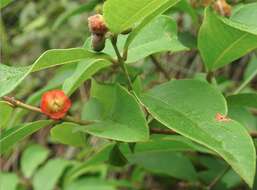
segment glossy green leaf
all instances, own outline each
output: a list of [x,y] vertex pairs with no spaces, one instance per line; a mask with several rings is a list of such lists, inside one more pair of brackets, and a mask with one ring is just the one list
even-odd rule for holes
[[249,27],[248,25],[244,25],[238,22],[233,21],[219,16],[213,12],[210,8],[206,8],[204,16],[204,20],[199,32],[198,39],[198,47],[200,51],[203,60],[208,70],[214,70],[232,62],[233,61],[248,53],[252,50],[257,48],[257,27]]
[[1,147],[0,152],[1,154],[5,152],[10,149],[10,148],[21,140],[37,131],[43,127],[49,126],[53,121],[47,120],[40,120],[42,121],[37,121],[29,123],[22,124],[12,128],[3,131],[0,137],[0,143]]
[[[189,48],[181,43],[178,39],[177,32],[177,26],[175,21],[170,18],[166,16],[159,16],[152,20],[149,24],[142,28],[142,29],[129,45],[128,56],[126,62],[131,63],[135,62],[152,54],[155,53],[167,51],[176,52],[188,50]],[[113,57],[117,57],[111,43],[108,39],[107,39],[105,48],[103,52]],[[121,53],[128,37],[124,35],[120,35],[118,38],[118,46]],[[91,49],[91,39],[89,38],[84,45],[84,48]]]
[[228,162],[235,171],[251,186],[252,186],[255,173],[255,161],[256,157],[255,150],[252,140],[245,128],[238,123],[232,120],[226,122],[224,121],[217,121],[215,117],[217,113],[225,115],[227,114],[227,108],[225,100],[221,93],[211,86],[208,83],[196,80],[176,80],[158,86],[141,96],[140,99],[154,118],[169,128],[186,137],[198,143],[203,145],[219,154],[224,160]]
[[80,132],[75,132],[74,129],[74,125],[67,123],[63,123],[58,125],[57,125],[52,128],[50,132],[53,140],[63,144],[74,146],[84,146],[86,141],[85,138],[84,134],[83,134]]
[[21,170],[23,174],[26,178],[31,178],[33,174],[36,170],[47,158],[49,154],[49,150],[46,148],[42,146],[37,144],[33,144],[33,145],[28,146],[23,153],[21,159]]
[[235,90],[234,94],[237,94],[241,92],[251,81],[252,80],[257,76],[257,59],[255,55],[253,55],[249,63],[248,64],[246,69],[244,73],[244,78],[241,85]]
[[257,76],[257,59],[256,55],[253,55],[249,63],[248,64],[246,69],[244,73],[244,83],[245,81],[247,82],[251,81],[253,78]]
[[11,116],[13,109],[11,106],[6,103],[7,102],[0,101],[0,128],[4,128],[9,120]]
[[228,96],[227,99],[228,104],[229,112],[228,111],[230,117],[244,125],[249,131],[256,131],[257,129],[256,123],[256,119],[254,115],[250,112],[248,108],[250,108],[257,109],[257,93],[241,93],[243,94],[239,94]]
[[109,158],[108,163],[114,166],[116,166],[121,167],[126,165],[127,164],[127,160],[126,158],[121,151],[118,144],[116,144],[112,149],[109,155]]
[[83,48],[74,48],[72,49],[57,49],[49,50],[42,54],[31,66],[21,67],[11,67],[1,64],[0,65],[0,97],[1,97],[10,92],[23,81],[26,76],[33,72],[34,72],[49,68],[59,65],[78,62],[84,59],[89,58],[107,58],[106,56],[102,54],[98,54],[87,51]]
[[232,104],[228,104],[228,117],[233,119],[233,120],[237,121],[243,125],[243,126],[247,128],[249,132],[252,132],[257,131],[257,121],[255,116],[246,108],[242,106],[237,106]]
[[[217,183],[213,189],[214,190],[230,190],[235,188],[239,186],[242,182],[240,177],[231,169],[230,170],[226,172],[226,173]],[[218,172],[211,170],[206,171],[202,171],[198,173],[200,179],[206,184],[210,184],[213,180],[216,177],[222,173],[223,173],[226,168],[222,170],[221,170]]]
[[[199,178],[206,184],[210,184],[213,180],[214,178],[218,176],[222,173],[227,169],[227,164],[218,159],[217,159],[213,157],[201,156],[200,158],[200,162],[206,169],[198,173]],[[237,186],[241,183],[241,178],[231,169],[229,169],[225,174],[217,183],[213,188],[215,190],[228,190],[233,188]]]
[[100,114],[102,119],[94,121],[96,122],[90,125],[78,127],[78,130],[83,131],[96,136],[110,139],[128,142],[144,141],[148,139],[149,134],[146,121],[144,117],[144,114],[135,98],[125,89],[118,85],[101,85],[93,82],[91,89],[91,98],[96,98],[103,107]]
[[[178,40],[177,31],[177,26],[176,22],[169,17],[165,16],[159,16],[152,21],[144,27],[141,30],[129,45],[127,63],[136,62],[136,61],[154,53],[162,52],[166,51],[177,52],[182,51],[189,50],[189,48],[185,46]],[[130,38],[129,36],[128,39]]]
[[103,113],[104,109],[103,105],[101,103],[98,99],[94,98],[90,98],[87,102],[88,103],[84,104],[81,115],[81,118],[84,120],[101,120],[102,118]]
[[[172,152],[181,151],[179,152],[186,151],[197,151],[205,153],[212,153],[211,151],[204,147],[196,143],[195,143],[188,139],[182,136],[176,135],[152,135],[150,140],[146,142],[140,142],[135,145],[134,151],[135,153],[146,152],[159,152],[170,151],[168,152],[174,151]],[[128,152],[125,153],[128,154]]]
[[256,23],[257,13],[257,3],[249,3],[244,5],[243,5],[234,12],[233,13],[230,18],[231,20],[239,22],[243,24],[246,24],[253,27],[257,27],[257,21]]
[[149,16],[153,17],[153,13],[156,17],[159,13],[160,14],[176,3],[179,0],[129,0],[131,1],[123,0],[108,0],[104,5],[104,17],[108,27],[112,32],[117,34],[122,32],[129,28],[136,26],[139,23],[146,20],[150,21]]
[[56,159],[49,160],[46,164],[37,171],[33,179],[33,184],[34,190],[53,190],[59,179],[62,175],[65,169],[70,165],[71,165],[71,162],[68,161],[60,158],[56,158]]
[[111,65],[111,62],[108,61],[103,59],[87,59],[89,60],[85,60],[79,63],[73,75],[67,79],[65,81],[63,85],[63,89],[66,93],[66,94],[70,95],[81,85],[87,80],[92,77],[95,73],[101,69],[102,69]]
[[17,186],[18,186],[19,180],[18,176],[14,173],[0,172],[0,190],[16,190]]
[[257,93],[241,93],[243,94],[232,95],[227,97],[227,100],[228,104],[235,106],[249,107],[257,109]]
[[190,160],[186,157],[183,154],[170,151],[162,151],[158,152],[144,152],[132,154],[128,157],[129,162],[136,164],[152,172],[160,174],[164,174],[172,176],[181,179],[185,180],[194,181],[197,179],[197,175],[195,170]]

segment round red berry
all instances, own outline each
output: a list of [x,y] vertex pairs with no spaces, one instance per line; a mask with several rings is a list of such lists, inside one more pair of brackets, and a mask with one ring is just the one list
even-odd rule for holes
[[41,111],[52,119],[56,120],[64,118],[66,114],[70,108],[72,104],[68,96],[66,96],[64,92],[61,90],[51,90],[53,91],[49,91],[43,94],[41,101]]

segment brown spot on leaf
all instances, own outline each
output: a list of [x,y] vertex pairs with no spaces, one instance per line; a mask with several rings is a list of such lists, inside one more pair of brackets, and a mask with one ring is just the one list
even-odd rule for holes
[[219,113],[218,112],[215,116],[216,121],[223,122],[227,122],[231,120],[231,119],[226,116],[223,115]]

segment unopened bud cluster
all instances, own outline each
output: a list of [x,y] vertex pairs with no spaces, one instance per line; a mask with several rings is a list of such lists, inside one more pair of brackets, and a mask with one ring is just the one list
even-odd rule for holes
[[105,36],[108,30],[108,29],[105,23],[103,16],[99,14],[97,14],[88,18],[88,23],[89,29],[92,34],[91,40],[93,50],[98,51],[100,51],[104,49],[105,45],[105,41],[106,37]]
[[225,1],[227,0],[190,0],[191,4],[194,8],[203,7],[201,6],[206,7],[211,5],[214,10],[218,13],[223,16],[227,16],[228,18],[231,14],[231,6]]
[[231,14],[231,6],[225,1],[227,0],[217,0],[213,5],[214,10],[216,10],[220,15],[229,17]]

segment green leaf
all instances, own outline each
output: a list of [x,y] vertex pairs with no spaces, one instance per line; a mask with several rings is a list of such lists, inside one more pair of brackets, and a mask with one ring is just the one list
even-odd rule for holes
[[257,109],[257,93],[245,93],[241,94],[233,95],[227,97],[228,106],[229,110],[229,116],[242,124],[250,131],[255,131],[257,130],[256,125],[256,120],[254,115],[250,112],[248,108],[250,108]]
[[14,0],[0,0],[0,9],[4,8],[5,7],[13,1]]
[[197,179],[197,175],[195,170],[190,160],[182,154],[180,153],[169,151],[160,151],[154,152],[148,151],[150,152],[143,152],[132,154],[128,157],[129,162],[136,164],[152,172],[160,174],[164,174],[172,176],[181,179],[185,180],[194,181]]
[[[179,152],[186,151],[197,151],[205,153],[210,153],[214,154],[211,151],[204,147],[196,143],[195,143],[188,139],[182,136],[176,135],[152,135],[150,141],[144,142],[140,142],[135,145],[134,152],[138,153],[143,152],[154,152],[171,151],[175,152],[176,151],[181,151]],[[128,154],[128,152],[125,153]]]
[[91,89],[91,98],[96,98],[103,107],[100,114],[102,119],[94,121],[96,122],[87,126],[82,126],[77,128],[78,130],[100,137],[121,141],[129,142],[144,141],[149,138],[149,133],[147,125],[144,114],[135,98],[125,89],[118,85],[101,85],[93,82]]
[[109,155],[109,163],[114,166],[118,166],[121,167],[127,164],[127,160],[125,156],[124,156],[120,150],[119,146],[117,143],[112,149]]
[[[166,16],[159,16],[153,20],[141,30],[129,45],[128,55],[126,63],[132,63],[144,58],[154,53],[162,52],[167,51],[176,52],[188,50],[189,48],[185,46],[178,40],[177,31],[177,26],[175,21],[170,18]],[[107,40],[105,48],[103,52],[113,57],[116,57],[115,51],[114,51],[110,40]],[[128,37],[121,34],[118,38],[118,46],[121,53],[122,49],[125,44]],[[85,44],[85,48],[91,49],[91,39],[88,39]]]
[[200,51],[203,60],[208,70],[214,70],[228,64],[246,54],[257,47],[257,27],[250,27],[228,19],[219,16],[212,12],[210,8],[206,8],[204,16],[204,20],[199,32],[198,39],[198,47]]
[[[241,179],[232,169],[228,171],[227,171],[225,175],[219,180],[213,189],[214,190],[228,190],[233,189],[238,186],[242,183]],[[212,170],[202,171],[198,173],[198,175],[201,181],[202,181],[206,184],[210,184],[213,180],[216,177],[222,174],[226,168],[224,169],[219,171],[219,172]]]
[[[201,180],[206,184],[210,184],[213,180],[214,178],[218,176],[226,170],[227,170],[227,164],[218,159],[217,159],[213,157],[201,156],[200,159],[200,163],[207,169],[199,172],[198,175],[200,179]],[[220,190],[220,189],[224,190],[228,190],[235,187],[241,183],[241,178],[231,169],[230,168],[215,186],[213,189],[216,190]]]
[[100,58],[104,59],[104,58],[108,59],[108,56],[107,56],[103,54],[98,54],[87,51],[83,48],[74,48],[70,49],[57,49],[49,50],[44,53],[35,61],[33,65],[24,67],[11,67],[1,64],[0,65],[0,97],[1,97],[10,92],[23,81],[26,76],[33,72],[34,72],[49,68],[59,65],[78,62],[84,59],[89,58]]
[[[26,103],[32,105],[36,105],[40,103],[41,98],[43,94],[44,93],[50,90],[56,89],[60,89],[62,84],[63,84],[63,81],[70,76],[71,76],[74,71],[75,67],[74,66],[76,65],[65,65],[57,70],[54,77],[49,80],[46,86],[40,89],[36,92],[30,95],[26,101]],[[15,126],[17,124],[22,122],[22,118],[27,114],[30,112],[26,109],[16,108],[11,120],[8,124],[9,127]]]
[[64,171],[71,163],[70,161],[58,158],[50,160],[44,165],[44,166],[37,171],[33,179],[33,186],[35,190],[53,190],[59,179],[62,175]]
[[256,55],[253,55],[250,61],[247,66],[246,70],[244,74],[244,81],[247,82],[251,81],[257,74],[257,59]]
[[255,116],[248,110],[244,107],[240,106],[236,106],[229,104],[228,105],[228,114],[229,118],[231,118],[237,121],[243,125],[243,126],[247,128],[249,132],[253,132],[257,130],[257,121]]
[[69,184],[72,181],[77,178],[81,175],[90,170],[93,168],[95,169],[98,166],[102,166],[99,164],[102,164],[108,161],[109,160],[109,156],[112,150],[115,145],[115,143],[107,143],[109,144],[105,144],[99,147],[97,147],[97,150],[94,150],[94,154],[92,155],[86,160],[80,164],[74,167],[70,170],[67,173],[64,180],[65,184]]
[[230,19],[234,21],[241,22],[239,23],[246,24],[253,27],[257,27],[257,21],[256,23],[257,13],[257,3],[248,3],[250,4],[245,4],[238,9],[232,14]]
[[[165,6],[162,6],[154,12],[151,14],[142,22],[134,29],[132,31],[129,35],[125,43],[124,48],[123,48],[125,52],[124,51],[124,55],[128,56],[125,54],[129,53],[126,51],[128,50],[130,45],[140,33],[142,33],[143,28],[152,20],[158,15],[162,12],[163,12],[168,9],[167,8],[168,5],[163,5]],[[173,4],[170,4],[170,2],[167,3],[171,6],[172,6],[178,2],[179,0],[178,1],[174,1]],[[150,31],[155,31],[155,29],[154,29]]]
[[249,107],[257,109],[257,93],[241,93],[243,94],[232,95],[227,97],[227,100],[228,104],[235,106],[248,107]]
[[83,60],[83,61],[79,63],[73,75],[67,79],[65,81],[63,85],[63,89],[66,93],[66,94],[70,95],[80,86],[87,80],[91,77],[97,72],[101,69],[102,69],[111,65],[111,62],[108,61],[103,59],[86,59],[88,60]]
[[69,123],[63,123],[58,125],[57,125],[51,129],[51,136],[55,142],[56,141],[59,142],[63,144],[74,146],[84,146],[86,141],[85,140],[85,135],[80,132],[74,132],[74,125]]
[[28,136],[37,131],[43,127],[45,127],[51,124],[54,121],[46,120],[40,120],[42,121],[37,121],[29,123],[22,124],[4,131],[2,133],[0,137],[0,146],[1,144],[0,154],[4,153],[5,152],[10,149],[10,148],[21,140]]
[[225,115],[227,114],[227,108],[225,100],[221,93],[211,86],[208,83],[196,80],[175,80],[159,86],[142,95],[140,99],[154,118],[169,128],[186,137],[196,142],[205,146],[220,155],[224,160],[228,162],[235,171],[247,182],[249,186],[252,186],[255,173],[255,161],[256,157],[255,150],[252,140],[245,128],[238,123],[232,120],[226,122],[222,121],[217,121],[215,117],[217,113]]
[[241,92],[251,81],[252,80],[257,76],[257,59],[255,55],[253,55],[252,58],[248,64],[244,74],[244,79],[241,85],[235,90],[234,94],[237,94]]
[[0,101],[0,128],[4,128],[9,120],[13,110],[11,106],[6,103],[7,102]]
[[[127,63],[135,62],[154,53],[162,52],[166,51],[177,52],[182,51],[189,50],[189,48],[185,46],[178,40],[177,31],[177,27],[176,22],[169,17],[167,16],[159,16],[152,21],[147,25],[141,29],[141,30],[133,40],[129,46],[128,53]],[[129,39],[130,37],[126,38]]]
[[[169,8],[177,2],[179,0],[129,0],[131,1],[123,0],[108,0],[104,5],[103,11],[104,13],[104,17],[108,27],[113,33],[117,34],[130,28],[141,22],[146,20],[150,21],[149,16],[154,14],[156,17],[159,13],[160,14]],[[150,17],[153,18],[153,16]]]
[[0,172],[0,189],[3,190],[16,190],[17,186],[18,186],[19,180],[18,176],[14,173]]
[[26,148],[22,155],[21,160],[21,170],[23,174],[26,178],[31,178],[34,172],[35,172],[39,165],[41,165],[47,158],[49,154],[49,150],[46,148],[40,145],[36,144],[32,145],[30,145],[30,146]]
[[81,115],[82,120],[101,120],[102,118],[103,113],[104,109],[103,105],[101,103],[98,99],[92,97],[86,102],[88,103],[84,104]]

